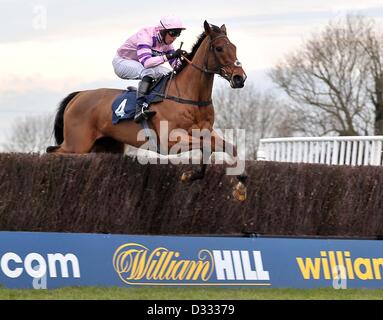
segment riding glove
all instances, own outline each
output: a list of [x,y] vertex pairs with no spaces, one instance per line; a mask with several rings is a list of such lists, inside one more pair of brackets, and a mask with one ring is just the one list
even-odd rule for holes
[[187,55],[187,52],[186,51],[181,49],[178,49],[174,52],[166,54],[167,61],[168,60],[174,59],[176,58],[180,58],[182,54],[183,56]]

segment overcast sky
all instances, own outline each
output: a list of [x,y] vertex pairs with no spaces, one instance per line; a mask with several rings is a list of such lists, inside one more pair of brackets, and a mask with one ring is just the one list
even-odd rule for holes
[[126,83],[114,74],[111,62],[117,48],[133,33],[144,26],[156,25],[162,15],[175,15],[185,22],[187,29],[174,45],[179,46],[180,40],[184,42],[184,49],[190,49],[197,37],[203,30],[203,20],[220,26],[226,24],[229,38],[236,44],[238,57],[256,87],[266,88],[270,86],[264,73],[288,53],[299,47],[302,42],[314,33],[319,31],[332,19],[351,13],[359,13],[376,19],[378,23],[383,22],[383,0],[323,0],[319,1],[301,0],[246,0],[226,1],[218,0],[168,1],[92,0],[49,0],[44,1],[12,0],[0,0],[0,144],[4,141],[13,123],[26,115],[36,115],[54,113],[60,100],[72,91],[102,87],[124,88]]

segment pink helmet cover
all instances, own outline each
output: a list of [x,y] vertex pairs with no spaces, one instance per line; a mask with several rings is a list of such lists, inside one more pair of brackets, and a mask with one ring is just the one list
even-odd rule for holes
[[165,16],[167,17],[162,17],[160,21],[160,29],[180,29],[184,30],[186,29],[183,25],[180,19],[170,16]]

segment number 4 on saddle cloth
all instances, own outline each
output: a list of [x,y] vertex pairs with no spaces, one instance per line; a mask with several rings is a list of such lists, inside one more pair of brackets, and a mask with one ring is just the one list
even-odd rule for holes
[[[135,115],[136,105],[136,101],[137,89],[133,87],[128,87],[127,91],[124,92],[116,98],[112,104],[112,124],[118,124],[122,120],[128,120],[133,119]],[[150,105],[154,103],[160,102],[164,100],[164,94],[168,80],[170,79],[170,73],[160,78],[152,84],[146,97],[146,102]]]

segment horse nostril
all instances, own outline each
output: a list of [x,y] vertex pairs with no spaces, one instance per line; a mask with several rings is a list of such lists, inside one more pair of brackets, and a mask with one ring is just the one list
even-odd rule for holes
[[244,85],[244,81],[243,77],[239,75],[235,75],[233,78],[233,83],[236,88],[242,88]]

